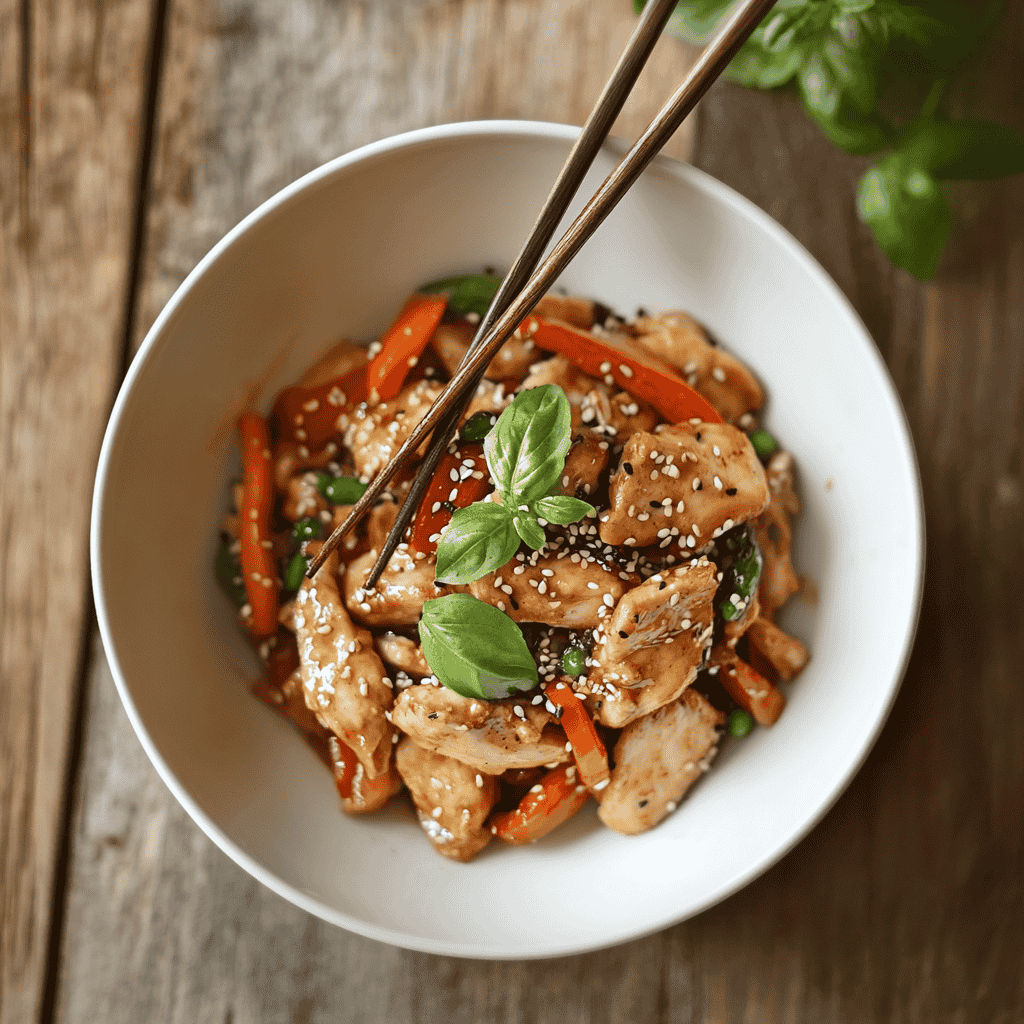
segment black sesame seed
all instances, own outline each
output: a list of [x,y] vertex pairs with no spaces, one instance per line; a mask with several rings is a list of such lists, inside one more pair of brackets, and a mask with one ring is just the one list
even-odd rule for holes
[[628,462],[623,462],[623,468],[627,475],[633,475],[634,471],[632,465]]
[[652,500],[649,503],[650,507],[657,509],[663,508],[660,501]]
[[702,436],[701,432],[697,432],[695,435],[695,440],[699,442],[702,440]]
[[737,488],[733,487],[726,489],[725,493],[730,496],[735,496],[737,492]]
[[667,583],[663,581],[659,584],[659,591],[665,589],[667,585]]
[[520,606],[518,602],[513,598],[510,597],[510,602],[512,606],[513,610],[518,611]]
[[437,712],[433,712],[428,715],[429,720],[430,719],[435,719],[439,716]]
[[624,639],[628,639],[629,635],[626,631],[622,630],[619,631],[619,636]]
[[649,801],[646,799],[639,801],[639,807],[642,808],[646,807]]

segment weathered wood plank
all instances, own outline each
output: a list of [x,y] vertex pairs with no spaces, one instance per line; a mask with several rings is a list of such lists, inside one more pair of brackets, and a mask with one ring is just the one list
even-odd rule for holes
[[0,4],[0,371],[0,779],[0,1021],[22,1024],[37,1018],[46,971],[55,857],[62,833],[67,750],[75,702],[86,595],[87,518],[95,460],[119,362],[127,275],[146,47],[151,23],[148,0],[94,3],[83,0],[54,0],[32,4],[3,0]]

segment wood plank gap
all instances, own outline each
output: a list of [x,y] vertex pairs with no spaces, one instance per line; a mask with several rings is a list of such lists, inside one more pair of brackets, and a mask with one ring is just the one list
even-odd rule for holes
[[112,397],[113,404],[133,357],[132,341],[137,314],[144,262],[148,219],[147,214],[148,201],[151,193],[153,160],[159,113],[160,84],[166,55],[167,25],[169,18],[169,0],[154,0],[153,13],[145,73],[144,110],[136,170],[135,195],[129,251],[129,268],[125,287],[124,317],[120,343],[120,361],[119,374]]
[[76,794],[81,770],[81,760],[85,731],[86,688],[92,661],[94,629],[87,627],[95,615],[90,583],[87,575],[83,621],[86,627],[81,630],[72,699],[73,727],[67,752],[62,805],[60,819],[62,826],[54,870],[52,897],[48,935],[47,958],[39,1018],[40,1024],[48,1024],[56,1019],[56,997],[58,986],[71,859],[72,828]]
[[[51,1024],[56,1018],[71,859],[72,833],[76,792],[81,774],[81,757],[84,745],[87,689],[93,651],[95,608],[91,586],[91,573],[87,573],[84,582],[86,592],[72,699],[73,730],[67,755],[60,822],[62,827],[53,880],[53,892],[49,925],[46,969],[39,1018],[40,1024]],[[140,136],[138,150],[126,281],[117,378],[110,397],[112,407],[132,358],[132,341],[146,237],[147,209],[158,109],[159,87],[166,45],[167,0],[156,0],[147,49]],[[22,0],[23,48],[22,87],[24,104],[29,86],[28,56],[30,52],[30,0]],[[30,120],[26,117],[23,128],[25,153],[30,156]],[[24,163],[26,184],[28,163]]]

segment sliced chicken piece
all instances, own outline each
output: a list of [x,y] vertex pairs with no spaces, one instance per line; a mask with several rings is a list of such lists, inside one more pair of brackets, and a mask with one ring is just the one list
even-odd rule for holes
[[412,640],[407,637],[394,634],[386,634],[376,638],[377,649],[385,663],[410,675],[419,676],[428,676],[432,674],[423,654],[422,648]]
[[297,382],[297,387],[308,388],[318,387],[340,377],[365,364],[368,360],[368,351],[365,345],[343,339],[338,342],[319,359],[309,367]]
[[517,622],[538,622],[569,629],[594,628],[603,620],[608,611],[639,578],[593,556],[581,552],[575,561],[569,556],[559,558],[556,552],[547,547],[543,552],[514,558],[502,568],[470,584],[468,592],[478,599],[497,607]]
[[556,385],[564,391],[571,405],[580,407],[588,393],[595,390],[600,390],[605,387],[601,382],[573,366],[565,357],[557,355],[548,359],[534,363],[520,386],[520,390],[527,390],[550,384]]
[[590,330],[594,324],[596,313],[599,307],[591,300],[580,296],[549,294],[541,298],[532,311],[537,317],[547,320],[561,321],[581,330]]
[[624,446],[618,470],[610,479],[610,510],[601,515],[600,536],[607,543],[631,546],[660,545],[667,548],[676,538],[683,553],[697,549],[730,528],[757,516],[768,505],[769,493],[763,468],[746,434],[727,424],[697,423],[663,427],[658,433],[635,433]]
[[377,404],[366,409],[361,406],[348,414],[343,437],[344,443],[352,452],[356,471],[361,480],[369,480],[386,464],[424,416],[443,387],[438,382],[424,379],[403,389],[395,399]]
[[456,592],[464,588],[451,587],[439,588],[434,584],[435,564],[433,560],[417,560],[405,544],[401,544],[392,556],[375,588],[371,592],[363,589],[377,556],[375,548],[354,559],[347,565],[344,580],[345,603],[351,614],[361,622],[371,626],[400,626],[415,625],[419,620],[424,602],[445,594]]
[[694,679],[713,640],[713,600],[718,584],[716,566],[703,558],[660,573],[625,594],[601,629],[593,651],[587,685],[590,693],[586,700],[593,716],[605,726],[619,728],[678,698]]
[[[488,380],[497,381],[519,380],[537,355],[533,341],[522,337],[516,331],[501,347],[489,363],[485,375]],[[476,329],[473,325],[465,322],[446,322],[439,325],[432,339],[431,344],[449,375],[454,375],[469,348]]]
[[493,777],[479,772],[461,762],[442,756],[418,746],[412,739],[406,737],[399,743],[396,753],[396,765],[402,780],[410,791],[421,826],[439,853],[454,860],[468,862],[487,845],[491,838],[490,829],[486,827],[486,820],[498,797],[498,787]]
[[368,777],[374,779],[386,770],[390,760],[392,729],[386,715],[393,704],[393,691],[369,632],[354,625],[343,604],[336,577],[338,565],[337,553],[332,553],[313,580],[306,579],[296,597],[296,609],[293,615],[306,703],[323,726],[336,734],[354,750]]
[[783,680],[789,681],[802,671],[809,659],[809,651],[800,641],[786,633],[773,623],[763,618],[755,618],[747,632],[750,644],[763,655]]
[[294,522],[307,517],[319,517],[320,512],[328,509],[328,504],[317,488],[317,472],[309,471],[292,477],[288,480],[285,492],[285,499],[282,509],[283,514],[289,521]]
[[601,475],[607,466],[609,458],[609,441],[589,430],[584,429],[574,434],[566,459],[560,486],[561,493],[585,499],[597,489]]
[[396,700],[391,714],[395,726],[410,736],[421,746],[469,765],[481,772],[497,775],[507,770],[562,763],[569,759],[564,732],[554,724],[556,718],[540,705],[533,705],[527,698],[496,701],[473,700],[463,697],[444,687],[422,684],[403,691]]
[[675,808],[685,793],[707,768],[716,751],[719,731],[725,722],[725,716],[696,691],[687,689],[679,700],[627,726],[619,736],[614,749],[615,767],[598,811],[599,818],[609,828],[626,835],[638,834],[655,826]]
[[370,547],[375,550],[380,551],[396,521],[399,508],[399,504],[392,500],[386,500],[378,503],[370,511],[366,518],[367,524],[367,537]]
[[759,588],[759,596],[763,617],[772,620],[780,607],[800,590],[801,585],[792,565],[791,554],[792,527],[790,518],[800,511],[800,501],[795,490],[794,460],[789,452],[779,451],[772,455],[767,466],[767,481],[770,494],[770,504],[754,523],[755,536],[764,561]]
[[595,389],[587,393],[581,404],[581,421],[584,426],[609,437],[625,439],[630,435],[639,431],[651,431],[659,421],[659,415],[652,407],[626,392],[618,392],[612,396],[608,391]]
[[289,480],[295,475],[310,469],[322,469],[338,456],[339,448],[336,442],[330,441],[320,451],[313,452],[306,446],[294,441],[282,440],[274,447],[273,456],[274,474],[276,486],[283,491],[287,489]]
[[763,403],[763,393],[755,377],[739,360],[719,347],[712,346],[703,328],[685,312],[673,311],[655,317],[641,316],[632,325],[636,332],[636,340],[644,347],[659,356],[681,372],[691,386],[706,398],[725,419],[734,423],[746,412],[759,409]]
[[478,412],[487,412],[499,415],[512,400],[514,396],[507,392],[506,385],[502,382],[495,383],[484,379],[478,386],[460,421],[460,426]]

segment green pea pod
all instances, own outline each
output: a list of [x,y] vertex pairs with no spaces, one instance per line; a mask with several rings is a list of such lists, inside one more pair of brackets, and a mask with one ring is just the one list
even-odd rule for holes
[[485,314],[503,279],[500,275],[483,274],[456,276],[437,280],[421,286],[418,291],[427,294],[448,294],[448,310],[463,316],[470,312],[481,316]]
[[300,588],[308,566],[308,559],[301,552],[297,552],[288,562],[284,575],[283,582],[285,590],[296,591]]
[[219,547],[215,556],[214,565],[215,577],[221,588],[230,600],[239,608],[245,605],[247,599],[240,564],[237,556],[231,552],[229,543],[224,543]]

